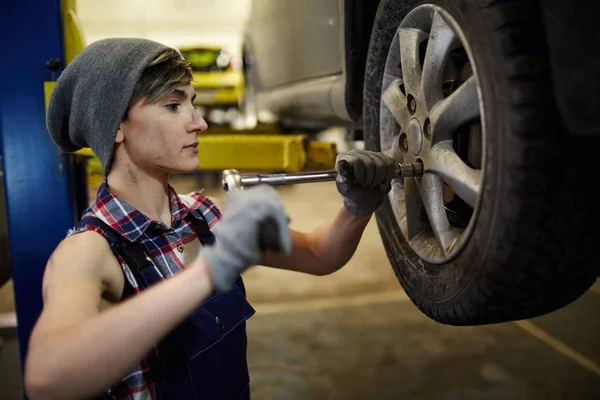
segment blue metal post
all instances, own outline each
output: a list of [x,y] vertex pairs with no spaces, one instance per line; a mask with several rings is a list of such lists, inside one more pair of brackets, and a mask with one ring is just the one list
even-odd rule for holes
[[45,124],[45,108],[43,82],[51,79],[51,74],[46,65],[47,59],[56,58],[63,59],[62,33],[59,0],[21,0],[3,2],[0,18],[0,36],[2,40],[2,59],[0,63],[0,139],[4,176],[10,254],[15,296],[21,360],[24,360],[31,331],[41,311],[42,301],[41,287],[43,274],[48,258],[74,222],[75,218],[68,157],[60,156],[58,150],[49,137]]

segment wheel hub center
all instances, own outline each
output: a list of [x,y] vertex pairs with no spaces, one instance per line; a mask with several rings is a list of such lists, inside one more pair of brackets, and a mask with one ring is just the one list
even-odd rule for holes
[[413,154],[414,156],[418,156],[421,152],[423,143],[423,131],[419,122],[415,117],[409,123],[407,131],[408,147],[409,152]]

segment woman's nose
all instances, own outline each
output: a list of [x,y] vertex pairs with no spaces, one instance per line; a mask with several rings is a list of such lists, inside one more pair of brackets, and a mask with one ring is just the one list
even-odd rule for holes
[[192,116],[191,127],[190,131],[197,131],[202,132],[209,128],[208,127],[207,123],[201,115],[198,109],[194,109],[193,113],[192,111]]
[[208,129],[208,125],[204,118],[200,116],[199,115],[197,121],[198,129],[196,130],[201,130],[199,131],[203,132]]

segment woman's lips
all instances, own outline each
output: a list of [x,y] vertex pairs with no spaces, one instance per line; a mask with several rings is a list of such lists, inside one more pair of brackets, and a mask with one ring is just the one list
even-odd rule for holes
[[184,149],[191,150],[195,152],[199,151],[198,150],[197,148],[198,144],[197,142],[195,143],[184,147]]

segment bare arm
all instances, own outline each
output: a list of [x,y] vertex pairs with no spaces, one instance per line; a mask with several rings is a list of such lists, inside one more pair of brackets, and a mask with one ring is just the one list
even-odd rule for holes
[[27,394],[33,399],[63,399],[88,398],[102,392],[121,378],[152,349],[156,343],[194,310],[213,291],[209,269],[205,261],[201,259],[177,275],[116,306],[100,313],[101,298],[111,274],[120,273],[120,268],[105,239],[95,232],[85,232],[66,239],[57,249],[48,262],[43,285],[44,309],[32,333],[25,368],[25,382]]
[[263,265],[277,268],[303,272],[315,275],[325,275],[335,272],[346,264],[352,257],[359,243],[363,233],[372,215],[359,217],[352,215],[342,208],[331,221],[306,234],[291,230],[292,240],[292,253],[288,256],[270,252],[266,253]]
[[318,275],[323,275],[335,272],[347,263],[353,255],[359,243],[365,228],[373,214],[383,203],[391,187],[391,182],[397,175],[396,171],[397,165],[396,161],[385,154],[368,151],[351,150],[336,157],[336,167],[343,161],[347,164],[344,168],[345,173],[337,177],[336,186],[343,199],[343,206],[333,220],[318,228],[310,234],[304,234],[292,231],[292,252],[289,257],[279,254],[267,253],[263,261],[264,265],[303,272]]

